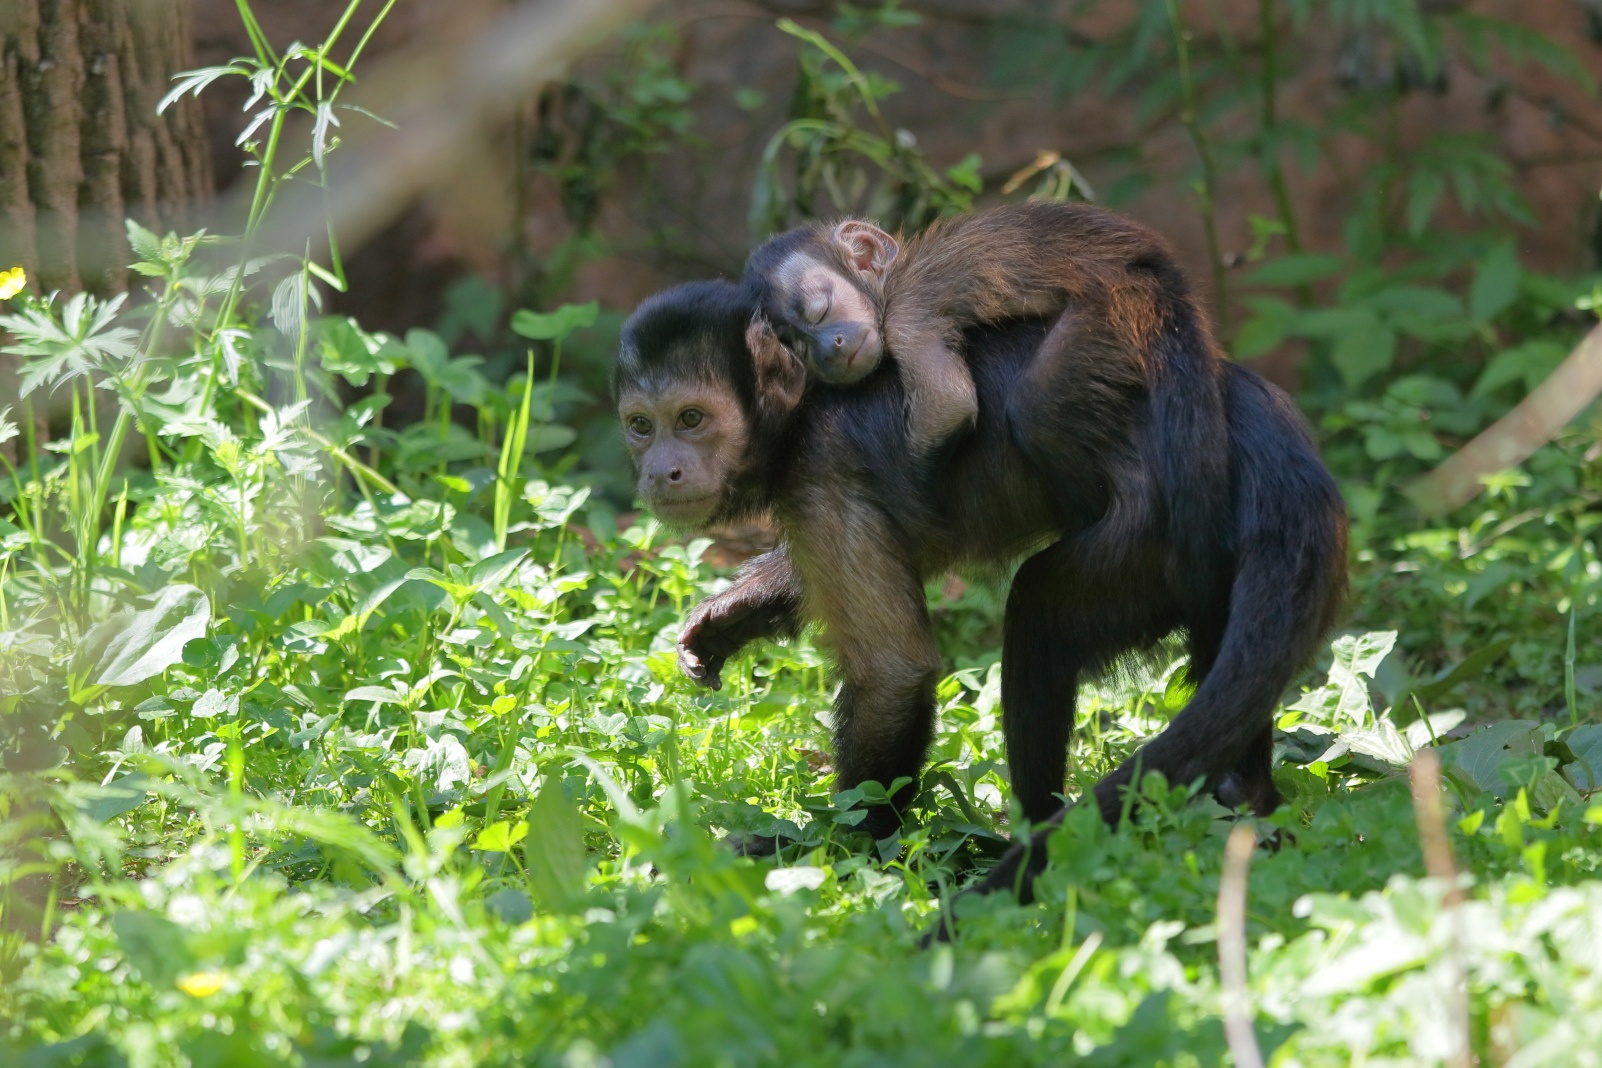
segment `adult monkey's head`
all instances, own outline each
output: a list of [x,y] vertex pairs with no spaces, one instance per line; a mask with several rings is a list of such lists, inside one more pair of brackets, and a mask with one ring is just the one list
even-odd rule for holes
[[884,354],[882,318],[885,280],[900,251],[896,239],[879,228],[862,220],[811,223],[771,238],[748,258],[744,278],[782,342],[799,356],[820,379],[833,384],[849,384],[864,378],[878,366]]
[[779,342],[746,289],[724,281],[706,281],[679,285],[645,300],[625,323],[612,383],[625,441],[636,469],[638,493],[655,515],[674,528],[692,531],[757,512],[764,506],[769,467],[801,396],[806,374],[802,363]]

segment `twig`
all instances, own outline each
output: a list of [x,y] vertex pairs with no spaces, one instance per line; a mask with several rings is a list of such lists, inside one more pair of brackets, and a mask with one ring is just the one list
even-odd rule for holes
[[1602,391],[1602,325],[1593,329],[1558,367],[1516,407],[1425,476],[1412,483],[1404,492],[1425,516],[1441,515],[1466,503],[1480,492],[1482,476],[1517,466],[1556,435]]
[[1263,1059],[1252,1025],[1252,1011],[1247,984],[1245,921],[1248,868],[1256,843],[1256,833],[1252,826],[1240,823],[1231,833],[1226,843],[1224,867],[1217,900],[1217,936],[1224,1005],[1224,1029],[1235,1068],[1263,1068]]
[[1449,971],[1448,1013],[1450,1049],[1447,1058],[1448,1068],[1471,1068],[1473,1061],[1470,1042],[1467,977],[1462,952],[1463,935],[1458,907],[1463,899],[1447,834],[1442,796],[1439,758],[1433,748],[1424,748],[1415,755],[1409,771],[1410,784],[1426,872],[1431,878],[1443,881],[1447,885],[1442,908],[1447,912],[1450,926],[1445,958]]

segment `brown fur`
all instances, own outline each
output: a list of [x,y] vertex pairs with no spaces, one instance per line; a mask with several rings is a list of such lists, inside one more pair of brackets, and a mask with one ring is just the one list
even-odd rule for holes
[[[915,453],[926,454],[973,424],[978,410],[975,388],[960,353],[961,334],[970,327],[1024,317],[1055,317],[1070,309],[1098,329],[1086,340],[1136,378],[1144,371],[1157,326],[1162,283],[1149,267],[1172,262],[1167,246],[1152,230],[1111,212],[1087,204],[1034,201],[941,220],[900,244],[861,221],[851,220],[819,228],[810,250],[865,290],[881,313],[884,349],[898,362],[906,391],[910,442]],[[889,255],[867,257],[862,250],[863,231],[880,234],[890,244]],[[855,231],[856,241],[840,240],[841,233]],[[857,369],[858,378],[872,368]],[[779,282],[793,287],[792,277]]]

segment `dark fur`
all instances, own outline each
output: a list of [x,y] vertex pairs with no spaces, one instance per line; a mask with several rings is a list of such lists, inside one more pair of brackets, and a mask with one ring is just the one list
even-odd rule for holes
[[[1223,435],[1222,393],[1218,381],[1224,363],[1167,245],[1154,231],[1115,213],[1089,204],[1031,201],[941,220],[905,241],[880,286],[852,268],[832,234],[838,222],[815,222],[772,238],[749,257],[743,280],[782,341],[804,326],[799,308],[783,306],[774,279],[782,264],[800,250],[835,267],[840,277],[868,295],[880,312],[887,339],[894,339],[894,321],[935,325],[945,348],[960,353],[962,330],[1021,317],[1056,317],[1069,309],[1078,325],[1059,354],[1032,372],[1033,381],[1062,402],[1019,412],[1026,425],[1018,443],[1035,451],[1047,478],[1069,480],[1099,466],[1110,486],[1059,486],[1058,498],[1080,502],[1104,494],[1101,552],[1115,552],[1154,522],[1166,522],[1176,566],[1192,574],[1186,590],[1216,589],[1226,578],[1217,537],[1227,518],[1220,494],[1183,492],[1184,486],[1217,486],[1227,481],[1224,451],[1212,447]],[[1141,418],[1151,418],[1159,428],[1140,449],[1128,429]]]
[[[733,481],[716,522],[771,509],[785,533],[786,545],[743,569],[730,589],[695,609],[680,645],[697,651],[712,673],[747,640],[792,633],[803,619],[817,620],[840,666],[836,739],[838,788],[918,774],[931,733],[940,667],[923,598],[923,580],[958,565],[1007,566],[1023,556],[1004,619],[1003,722],[1015,796],[1031,822],[1046,823],[1059,811],[1077,681],[1115,657],[1183,627],[1189,636],[1197,693],[1169,727],[1094,789],[1100,812],[1115,823],[1136,767],[1207,787],[1263,813],[1279,802],[1270,773],[1271,712],[1294,674],[1332,623],[1345,583],[1345,522],[1340,498],[1289,400],[1254,374],[1220,358],[1172,260],[1154,253],[1124,268],[1150,280],[1149,321],[1132,327],[1152,342],[1134,362],[1105,302],[1071,300],[1061,318],[970,327],[959,341],[981,402],[975,432],[957,441],[932,481],[907,449],[900,379],[886,367],[850,387],[813,386],[795,410],[769,417],[752,408],[751,461]],[[618,386],[710,372],[741,389],[754,359],[744,346],[726,347],[733,328],[709,332],[700,325],[755,311],[758,299],[722,284],[696,284],[655,297],[626,323]],[[1044,847],[1011,851],[983,886],[1008,889],[1044,864]],[[894,830],[894,813],[880,808],[865,826],[879,836]]]

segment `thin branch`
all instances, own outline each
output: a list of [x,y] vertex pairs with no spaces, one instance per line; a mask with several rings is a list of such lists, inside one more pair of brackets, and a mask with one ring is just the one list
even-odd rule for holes
[[1508,413],[1427,474],[1403,490],[1425,516],[1442,515],[1470,501],[1482,491],[1482,477],[1517,466],[1554,437],[1602,391],[1602,326],[1595,327],[1551,374]]
[[1450,1050],[1447,1057],[1448,1068],[1472,1068],[1467,977],[1462,954],[1463,935],[1458,907],[1463,899],[1447,835],[1441,785],[1439,757],[1433,748],[1424,748],[1416,754],[1408,772],[1426,872],[1429,876],[1446,884],[1443,908],[1448,914],[1450,927],[1445,959],[1448,969],[1448,1001]]
[[1263,1068],[1264,1063],[1252,1024],[1253,1013],[1247,983],[1245,926],[1248,868],[1257,840],[1254,827],[1241,823],[1234,828],[1226,843],[1224,867],[1217,900],[1217,937],[1224,1006],[1224,1029],[1235,1068]]

